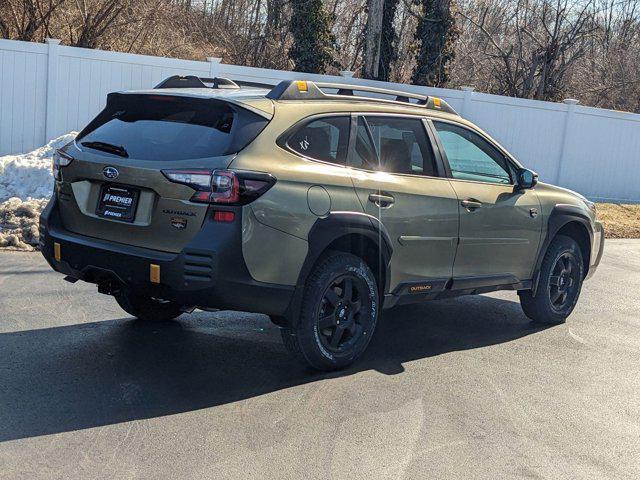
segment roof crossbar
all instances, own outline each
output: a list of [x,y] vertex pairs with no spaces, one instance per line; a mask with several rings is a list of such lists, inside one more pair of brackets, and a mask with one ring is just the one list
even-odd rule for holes
[[[456,111],[445,101],[439,98],[410,92],[374,87],[349,84],[285,80],[276,85],[266,97],[275,100],[333,100],[366,101],[418,106],[457,115]],[[393,98],[383,98],[359,95],[354,92],[361,92],[387,96]],[[322,90],[336,90],[338,93],[327,93]]]

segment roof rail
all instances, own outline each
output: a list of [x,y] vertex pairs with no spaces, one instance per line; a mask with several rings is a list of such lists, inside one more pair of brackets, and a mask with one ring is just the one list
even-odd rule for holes
[[[439,98],[408,92],[375,87],[363,86],[351,84],[317,82],[309,81],[303,81],[285,80],[276,85],[266,96],[273,100],[333,100],[337,99],[353,101],[370,101],[397,104],[419,106],[430,109],[458,115],[456,111],[445,101]],[[353,92],[363,92],[396,97],[391,99],[357,95]],[[336,90],[335,94],[322,92],[323,89]]]
[[178,88],[202,88],[225,89],[238,89],[242,87],[246,87],[261,88],[271,90],[274,85],[261,83],[236,80],[232,80],[228,78],[220,77],[209,78],[207,77],[199,77],[191,75],[187,76],[174,75],[164,80],[153,89]]

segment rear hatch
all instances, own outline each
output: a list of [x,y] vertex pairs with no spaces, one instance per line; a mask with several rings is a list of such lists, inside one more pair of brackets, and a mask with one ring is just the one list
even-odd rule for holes
[[200,229],[208,209],[208,204],[190,201],[197,190],[189,186],[172,182],[165,173],[170,170],[184,172],[221,169],[227,168],[235,155],[258,135],[269,121],[269,115],[256,109],[251,110],[224,99],[155,93],[118,93],[109,95],[106,108],[82,131],[73,143],[65,146],[62,153],[73,159],[60,170],[62,181],[58,183],[58,196],[63,226],[71,232],[121,243],[170,252],[179,252]]

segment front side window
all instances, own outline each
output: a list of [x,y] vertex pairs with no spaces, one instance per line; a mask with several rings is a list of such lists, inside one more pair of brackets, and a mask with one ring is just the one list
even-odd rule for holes
[[[378,116],[369,116],[365,119],[360,118],[358,123],[356,143],[352,162],[354,167],[383,171],[391,173],[437,176],[433,152],[423,124],[421,119],[413,118]],[[367,137],[373,144],[372,148],[377,155],[377,163],[368,159],[372,155],[367,152]]]
[[451,170],[452,177],[456,179],[478,181],[502,184],[511,184],[512,182],[507,161],[499,151],[479,135],[465,128],[453,124],[442,122],[433,122],[445,151]]
[[291,135],[287,141],[288,148],[301,155],[317,160],[344,165],[346,161],[346,153],[348,145],[350,118],[345,116],[333,116],[310,121],[298,129]]

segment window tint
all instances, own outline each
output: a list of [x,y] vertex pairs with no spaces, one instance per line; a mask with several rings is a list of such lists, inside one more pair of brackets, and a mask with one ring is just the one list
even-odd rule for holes
[[383,116],[371,116],[366,119],[379,159],[378,165],[375,169],[392,173],[437,176],[433,152],[421,119],[387,117]]
[[452,177],[458,179],[479,181],[503,184],[511,184],[511,179],[506,159],[498,150],[477,134],[465,128],[448,123],[434,122],[435,126],[444,149],[452,172]]
[[107,106],[80,134],[77,140],[80,145],[96,142],[122,147],[130,159],[165,161],[213,157],[231,154],[240,150],[255,138],[267,124],[268,120],[252,112],[216,99],[200,99],[163,95],[110,94],[108,98]]
[[336,116],[334,117],[327,117],[311,121],[300,128],[288,139],[287,143],[290,148],[301,155],[315,159],[344,165],[345,161],[348,142],[350,119],[349,117]]

